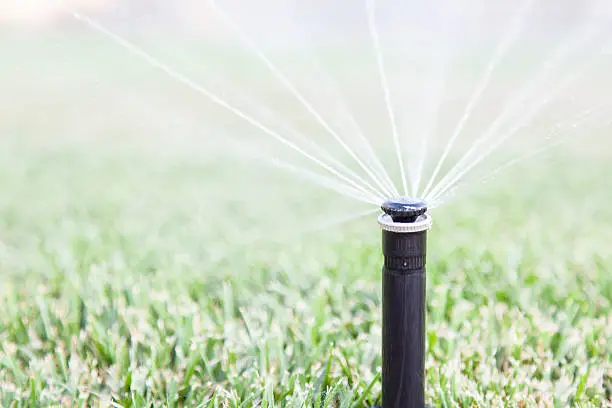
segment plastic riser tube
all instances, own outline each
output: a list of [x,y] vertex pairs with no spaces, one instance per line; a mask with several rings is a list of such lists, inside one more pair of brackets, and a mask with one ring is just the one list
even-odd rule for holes
[[425,384],[425,324],[426,275],[425,271],[426,251],[426,231],[411,233],[400,233],[383,231],[383,247],[384,261],[382,283],[383,287],[382,356],[382,408],[425,408],[424,388]]
[[385,202],[381,207],[385,214],[379,216],[378,222],[382,229],[382,249],[384,260],[382,271],[382,302],[383,310],[382,333],[382,408],[425,408],[425,345],[426,323],[426,268],[427,232],[431,225],[431,219],[427,213],[427,208],[424,202],[405,197],[399,197]]

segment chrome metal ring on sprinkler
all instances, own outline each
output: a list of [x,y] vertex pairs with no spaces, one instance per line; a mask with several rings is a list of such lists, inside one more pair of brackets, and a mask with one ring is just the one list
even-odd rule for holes
[[400,197],[387,200],[380,208],[385,212],[377,218],[382,230],[382,249],[384,260],[382,284],[383,288],[382,361],[382,408],[425,408],[425,360],[426,260],[426,236],[432,222],[425,202],[407,197]]

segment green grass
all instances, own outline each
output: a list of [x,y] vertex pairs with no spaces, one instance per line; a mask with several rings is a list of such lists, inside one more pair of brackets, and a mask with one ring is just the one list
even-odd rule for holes
[[[0,385],[2,406],[219,406],[265,407],[320,406],[364,407],[380,399],[380,275],[379,232],[373,217],[335,230],[306,234],[288,234],[324,214],[341,213],[322,204],[328,193],[305,192],[288,178],[275,179],[273,174],[246,177],[226,172],[223,164],[179,153],[160,154],[75,147],[42,150],[22,145],[10,147],[0,164],[0,177],[4,193],[0,206],[2,287],[0,302]],[[532,163],[492,184],[478,195],[466,196],[434,213],[436,224],[430,235],[428,283],[428,319],[427,398],[433,407],[559,406],[598,407],[608,405],[612,394],[612,321],[611,232],[609,164],[601,159],[578,155],[538,164]],[[245,206],[232,198],[231,188],[263,195]],[[281,221],[268,218],[284,209]],[[313,200],[298,206],[308,195]]]
[[[364,209],[288,175],[263,169],[224,149],[220,139],[236,129],[208,129],[215,116],[206,104],[108,45],[98,54],[85,42],[77,59],[74,46],[23,45],[12,47],[12,65],[0,79],[0,88],[10,90],[11,97],[0,100],[2,146],[0,159],[0,406],[247,407],[367,407],[380,400],[380,234],[374,215],[340,227],[311,231],[320,223],[341,215],[346,204],[352,212]],[[597,145],[560,152],[546,161],[532,161],[433,212],[434,227],[429,236],[427,398],[431,407],[612,407],[612,228],[612,180],[607,135],[591,139]],[[120,63],[96,70],[97,62],[114,58]],[[31,64],[31,56],[41,52],[40,64]]]

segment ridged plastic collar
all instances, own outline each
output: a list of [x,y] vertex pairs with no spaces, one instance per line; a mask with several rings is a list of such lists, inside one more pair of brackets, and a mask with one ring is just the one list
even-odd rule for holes
[[427,213],[422,216],[416,221],[412,223],[397,223],[393,221],[390,215],[382,213],[378,218],[378,222],[382,229],[386,231],[394,232],[399,233],[414,233],[424,231],[430,229],[432,222],[431,216]]

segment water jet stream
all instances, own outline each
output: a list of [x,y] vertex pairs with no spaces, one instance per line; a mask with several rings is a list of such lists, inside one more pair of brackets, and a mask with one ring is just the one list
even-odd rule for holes
[[[243,100],[248,102],[252,105],[256,105],[263,115],[273,121],[283,135],[290,136],[295,140],[301,143],[304,147],[309,146],[312,152],[317,154],[320,159],[324,161],[339,172],[356,181],[362,182],[363,178],[332,155],[325,149],[304,134],[293,127],[279,116],[276,112],[272,110],[265,104],[257,104],[250,98],[245,95],[241,95]],[[318,177],[312,177],[308,179],[314,181],[319,178],[321,180],[327,177],[307,169],[291,165],[293,171],[297,173],[316,175]],[[247,152],[243,143],[233,143],[232,149],[248,154],[252,158],[257,149],[251,149]],[[359,193],[368,196],[375,196],[369,190],[359,189]],[[327,182],[341,186],[343,184],[332,178],[327,178]],[[397,192],[394,186],[390,184],[391,191]],[[330,188],[326,184],[324,188]],[[380,163],[377,157],[374,158]],[[257,159],[263,159],[261,156]],[[363,201],[361,198],[357,200]],[[270,157],[266,158],[271,160]]]
[[[297,145],[252,117],[246,114],[212,92],[176,71],[160,61],[128,40],[114,33],[92,19],[78,12],[72,11],[73,18],[85,23],[92,28],[147,62],[153,67],[159,69],[167,75],[172,78],[207,97],[208,99],[231,112],[238,117],[270,136],[284,145],[299,153],[306,158],[317,164],[332,174],[359,190],[363,190],[367,185],[364,187],[353,180],[347,177],[332,167],[305,151]],[[381,195],[380,191],[372,189],[376,195]]]
[[[304,97],[290,80],[286,76],[262,51],[254,42],[249,39],[228,15],[211,0],[210,4],[213,9],[230,28],[235,31],[238,36],[264,63],[275,76],[291,93],[317,121],[342,147],[356,162],[386,195],[392,195],[394,191],[386,189],[384,185],[374,174],[370,168],[363,163],[363,162],[330,125],[326,122],[318,111]],[[377,191],[377,189],[371,186],[369,183],[365,182],[366,186],[372,190]]]
[[488,86],[492,75],[501,59],[505,56],[508,50],[518,37],[523,27],[526,18],[525,14],[530,10],[534,0],[526,0],[512,19],[510,27],[506,34],[502,39],[487,66],[484,74],[465,108],[464,112],[458,123],[433,171],[432,175],[427,183],[422,195],[427,196],[454,144],[460,135],[471,116],[474,109],[477,105],[482,95]]
[[289,163],[277,157],[271,156],[263,156],[259,154],[259,150],[255,150],[250,146],[245,146],[244,143],[236,143],[231,146],[233,153],[240,154],[249,159],[254,160],[267,167],[272,166],[276,169],[280,169],[294,174],[319,186],[355,200],[369,204],[378,205],[383,201],[383,196],[375,194],[366,190],[358,189],[339,181],[335,178],[320,174],[312,170]]
[[437,85],[431,93],[432,97],[429,99],[429,103],[425,105],[428,107],[427,118],[425,122],[426,126],[423,132],[422,143],[421,142],[419,157],[413,179],[412,183],[412,196],[415,197],[419,195],[419,191],[421,184],[423,172],[429,147],[429,141],[436,128],[436,121],[442,102],[444,92],[447,66],[448,50],[445,50],[443,61],[434,64],[438,69],[431,70],[437,73],[429,77],[434,78],[438,78]]
[[324,187],[332,190],[338,193],[357,200],[363,202],[371,204],[378,205],[383,201],[383,195],[365,194],[364,192],[338,182],[328,177],[323,176],[315,172],[304,169],[283,161],[277,158],[273,158],[271,164],[278,168],[286,170],[298,175],[305,179],[312,181]]
[[[564,137],[559,137],[567,131],[579,128],[589,121],[597,112],[602,111],[607,107],[610,106],[610,102],[606,101],[595,108],[589,108],[581,112],[568,120],[560,122],[553,126],[553,130],[542,140],[545,142],[553,140],[553,143],[542,146],[525,154],[509,160],[492,170],[477,182],[479,184],[485,183],[492,179],[502,171],[512,167],[528,159],[541,154],[553,148],[568,142],[571,134]],[[427,200],[431,207],[434,208],[440,205],[445,195],[451,195],[458,186],[457,185],[469,169],[454,178],[453,184],[448,184],[435,195],[432,194]],[[609,125],[611,122],[607,122],[603,125]]]
[[375,9],[375,0],[366,0],[366,8],[368,19],[368,27],[377,62],[378,72],[384,97],[391,128],[399,166],[403,190],[405,195],[408,195],[408,190],[404,164],[403,162],[402,151],[400,146],[396,120],[394,110],[392,105],[390,91],[386,74],[383,54],[381,49],[376,20]]
[[[399,192],[382,162],[372,145],[361,129],[354,116],[349,110],[343,95],[337,88],[337,84],[330,77],[329,80],[324,86],[326,90],[333,90],[336,98],[340,103],[341,108],[344,114],[348,119],[351,133],[357,136],[357,139],[362,143],[366,159],[369,159],[372,166],[372,171],[377,173],[387,190],[393,193],[390,195],[399,195]],[[323,77],[329,77],[319,62],[318,67],[318,74],[317,78],[321,81]],[[314,56],[315,61],[319,60]]]
[[468,162],[472,153],[476,152],[477,148],[489,138],[489,133],[487,133],[476,141],[457,163],[431,192],[428,196],[439,195],[439,191],[447,189],[449,184],[452,185],[456,183],[471,170],[496,150],[509,139],[517,134],[522,129],[529,125],[530,121],[546,106],[550,103],[555,93],[559,93],[568,86],[578,77],[584,73],[584,70],[579,70],[565,79],[551,94],[541,99],[529,113],[523,116],[521,120],[516,125],[503,135],[487,149],[474,159]]
[[[392,195],[399,195],[399,192],[377,153],[357,122],[354,116],[350,111],[347,105],[346,99],[342,93],[338,88],[338,84],[328,73],[323,66],[316,53],[310,55],[315,66],[316,76],[313,71],[312,75],[317,77],[317,81],[322,84],[320,86],[327,91],[332,93],[335,100],[337,101],[342,114],[348,119],[349,132],[357,136],[357,140],[362,143],[364,150],[364,159],[369,160],[372,167],[372,172],[376,171],[387,189],[392,192]],[[323,149],[320,150],[323,151],[329,156],[329,152]],[[321,82],[326,79],[324,84]]]
[[[597,26],[595,30],[589,29],[584,35],[569,43],[565,43],[555,51],[534,77],[520,91],[507,106],[505,110],[494,120],[486,132],[472,143],[468,150],[434,188],[427,192],[424,196],[431,196],[438,195],[438,190],[443,190],[448,179],[454,177],[458,173],[461,178],[472,168],[474,162],[479,163],[494,151],[504,142],[515,135],[523,128],[546,106],[552,101],[554,96],[562,91],[585,73],[595,61],[587,61],[565,78],[554,88],[528,111],[515,118],[516,125],[495,143],[493,148],[488,149],[475,158],[472,162],[468,163],[471,155],[477,152],[478,148],[494,136],[503,123],[519,108],[525,105],[525,101],[537,91],[537,85],[550,76],[549,70],[559,65],[559,60],[591,38],[601,28]],[[466,166],[466,162],[469,170],[462,170],[462,166]]]
[[[313,152],[315,152],[330,165],[340,172],[342,172],[345,176],[350,177],[354,180],[360,181],[363,179],[359,175],[349,168],[326,150],[327,149],[322,148],[310,138],[283,121],[279,118],[264,104],[258,107],[273,117],[277,124],[284,132],[284,134],[291,135],[294,139],[299,141],[304,145],[310,145]],[[309,170],[297,167],[298,166],[292,166],[295,171],[316,174]],[[235,148],[239,150],[244,150],[242,144],[236,144]],[[362,194],[370,195],[372,193],[367,190],[360,190]],[[329,182],[337,181],[331,178],[327,178]],[[254,150],[251,150],[249,155],[253,155]],[[398,191],[391,185],[396,193]],[[324,177],[326,176],[318,175],[320,177]]]

